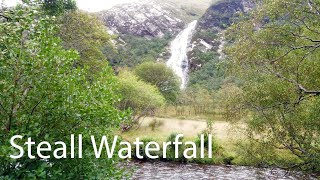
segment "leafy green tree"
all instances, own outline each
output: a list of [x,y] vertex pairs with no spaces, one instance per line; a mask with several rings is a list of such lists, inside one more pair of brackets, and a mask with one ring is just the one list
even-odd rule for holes
[[75,10],[77,8],[75,0],[40,0],[41,5],[42,3],[43,8],[48,14],[53,15],[60,15],[67,11],[71,10]]
[[216,92],[216,100],[218,105],[219,111],[223,113],[229,120],[236,121],[235,119],[241,115],[245,115],[246,111],[242,112],[243,109],[241,108],[242,106],[237,103],[233,103],[238,101],[242,94],[242,89],[235,84],[231,83],[225,83],[227,84],[223,84],[220,89]]
[[167,101],[172,103],[175,102],[175,101],[180,90],[179,86],[179,82],[178,79],[172,70],[168,68],[165,64],[161,63],[146,62],[139,65],[135,68],[135,73],[140,79],[157,87],[162,94],[166,99]]
[[201,69],[190,73],[189,82],[189,86],[200,85],[204,87],[209,90],[216,90],[220,88],[224,81],[226,77],[225,76],[226,67],[225,62],[222,62],[216,59],[213,59],[206,63],[205,63]]
[[121,109],[131,109],[133,112],[133,117],[129,123],[123,125],[123,130],[128,130],[132,125],[138,121],[140,117],[148,115],[152,115],[155,109],[160,107],[165,104],[165,99],[161,94],[156,87],[138,79],[132,72],[126,70],[122,70],[119,75],[119,89],[116,91],[123,97],[119,105]]
[[103,67],[107,66],[108,62],[105,56],[102,51],[102,48],[107,44],[111,45],[111,38],[108,34],[105,27],[99,19],[94,15],[85,12],[79,11],[75,11],[73,12],[67,12],[62,16],[60,21],[61,25],[59,29],[59,36],[63,40],[63,44],[65,48],[70,49],[74,49],[78,51],[80,56],[79,60],[75,62],[74,66],[88,66],[93,74],[99,72]]
[[280,150],[286,149],[297,158],[301,162],[288,167],[299,167],[306,170],[319,171],[320,157],[320,126],[319,121],[320,113],[319,109],[320,103],[320,82],[319,78],[320,72],[320,65],[319,61],[320,53],[320,36],[319,29],[320,25],[319,0],[310,0],[306,1],[298,0],[287,1],[277,0],[262,1],[248,19],[239,23],[229,30],[230,38],[235,44],[228,51],[229,56],[234,66],[234,71],[244,80],[243,91],[243,95],[240,101],[244,108],[250,109],[253,114],[249,121],[249,131],[252,135],[251,137],[262,143]]
[[[38,6],[20,6],[9,10],[3,10],[0,15],[8,18],[1,19],[0,28],[0,135],[0,179],[89,179],[120,178],[121,174],[114,165],[116,158],[109,159],[104,156],[97,160],[92,154],[92,148],[89,135],[94,135],[98,137],[102,135],[110,135],[110,131],[119,126],[121,121],[127,116],[126,112],[118,110],[115,104],[119,98],[115,93],[116,80],[110,67],[104,67],[94,81],[89,82],[85,79],[88,73],[87,68],[72,68],[74,63],[79,57],[76,51],[66,50],[62,47],[60,39],[56,37],[57,28],[54,24],[54,19],[42,14]],[[29,159],[26,154],[22,158],[14,160],[9,157],[10,154],[17,154],[16,150],[9,143],[10,138],[15,135],[23,135],[23,140],[17,142],[27,153],[27,147],[22,145],[28,136],[36,142],[47,141],[52,144],[57,141],[64,141],[70,148],[70,134],[83,134],[83,159],[70,158],[70,149],[67,150],[67,157],[62,159],[55,159],[49,151],[46,155],[51,155],[50,159],[43,160],[38,157],[34,159]],[[36,148],[32,145],[32,153],[36,152]]]

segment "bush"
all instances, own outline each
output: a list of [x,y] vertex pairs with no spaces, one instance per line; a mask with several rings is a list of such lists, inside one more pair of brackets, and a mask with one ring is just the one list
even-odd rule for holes
[[[198,136],[195,142],[197,146],[197,147],[201,147],[201,134],[205,135],[204,136],[204,147],[207,148],[209,147],[209,135],[210,133],[206,131],[205,131],[200,134]],[[218,144],[214,138],[213,136],[212,139],[212,153],[216,154],[221,148]]]
[[161,94],[156,87],[146,83],[138,79],[134,74],[129,71],[123,70],[125,71],[120,72],[119,77],[119,87],[116,92],[123,97],[118,103],[118,106],[123,110],[129,109],[132,110],[133,114],[131,118],[127,119],[127,121],[122,123],[122,131],[128,131],[133,125],[139,121],[140,117],[154,114],[154,110],[164,105],[165,103],[165,99]]
[[154,119],[149,123],[149,127],[153,130],[151,131],[154,131],[156,127],[159,127],[163,125],[163,121],[157,120],[158,119]]
[[129,71],[123,70],[125,71],[120,72],[119,77],[119,84],[120,82],[119,88],[117,91],[123,98],[120,103],[120,107],[123,109],[127,109],[129,108],[138,113],[141,113],[146,110],[153,110],[164,105],[165,104],[165,100],[156,87],[152,85],[148,84],[143,81],[139,80],[134,74]]
[[[139,159],[142,160],[152,160],[154,159],[150,159],[146,154],[145,149],[146,145],[150,142],[155,142],[155,140],[151,138],[147,137],[149,138],[145,138],[141,139],[141,142],[145,143],[144,144],[140,146],[139,153],[142,157],[143,155],[143,159]],[[157,156],[157,154],[160,158],[162,155],[161,149],[159,152],[150,152],[149,151],[150,155]],[[139,158],[134,155],[136,155],[135,151],[136,152],[135,146],[132,147],[134,147],[133,150],[134,153],[133,154],[134,156],[133,157],[138,159]],[[155,146],[148,146],[151,148],[155,148]]]
[[180,87],[178,79],[172,70],[162,63],[145,62],[139,65],[135,68],[135,73],[139,78],[140,79],[153,85],[156,86],[161,93],[165,98],[167,101],[172,103],[176,101],[177,96],[180,90],[179,85]]
[[[97,160],[92,154],[91,144],[88,139],[90,135],[98,136],[111,134],[112,130],[119,127],[120,121],[127,116],[126,112],[118,110],[114,102],[119,98],[115,93],[117,82],[110,67],[103,67],[94,80],[87,82],[88,72],[86,68],[73,68],[74,62],[79,58],[75,51],[63,50],[60,39],[56,37],[56,28],[54,18],[43,15],[38,7],[31,6],[15,7],[3,13],[10,18],[0,24],[0,90],[1,94],[0,99],[1,108],[0,119],[0,179],[103,179],[107,177],[118,177],[122,174],[115,167],[116,158],[110,159],[103,157]],[[10,138],[17,134],[22,135],[24,141],[30,136],[35,142],[47,141],[52,144],[57,141],[64,141],[70,148],[70,134],[82,134],[84,139],[83,144],[83,159],[73,159],[69,157],[60,160],[53,158],[45,160],[35,159],[30,159],[25,156],[14,161],[7,155],[16,153],[9,143]]]
[[205,88],[209,90],[215,90],[219,89],[222,85],[226,77],[225,76],[226,66],[225,68],[225,63],[220,61],[216,58],[212,57],[212,60],[208,60],[208,62],[204,64],[202,68],[200,70],[196,71],[195,71],[190,74],[189,87],[191,87],[195,85],[200,85]]
[[[187,162],[187,160],[183,155],[183,153],[186,147],[182,144],[183,145],[179,145],[178,158],[175,158],[175,146],[176,145],[172,144],[168,146],[166,153],[166,157],[167,155],[166,160],[178,162]],[[177,135],[182,133],[171,133],[168,137],[166,141],[167,142],[174,142],[176,138]],[[179,139],[181,140],[179,141],[183,141],[183,137]]]

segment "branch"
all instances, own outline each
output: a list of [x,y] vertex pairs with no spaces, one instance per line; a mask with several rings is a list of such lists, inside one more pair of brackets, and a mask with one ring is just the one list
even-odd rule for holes
[[315,43],[320,43],[320,40],[314,40],[309,37],[305,36],[299,35],[293,32],[291,32],[292,35],[296,37],[302,38],[303,39],[308,40]]
[[13,114],[14,116],[20,107],[22,103],[22,102],[26,97],[28,93],[32,87],[33,86],[28,86],[30,87],[25,88],[22,94],[22,96],[20,100],[17,104],[13,109]]
[[0,17],[2,17],[6,19],[7,21],[10,20],[11,20],[11,18],[6,16],[2,14],[0,14]]
[[320,95],[320,91],[315,91],[314,89],[314,91],[306,89],[303,85],[300,84],[293,80],[289,79],[285,77],[279,73],[276,73],[276,76],[279,78],[286,80],[286,81],[291,83],[297,86],[299,90],[305,94],[309,95],[318,96]]
[[314,8],[315,10],[317,15],[320,15],[320,12],[318,8],[316,7],[318,6],[314,6],[314,3],[310,0],[308,0],[308,4],[310,8],[311,12]]
[[317,34],[320,34],[320,32],[314,29],[312,29],[312,28],[308,26],[304,20],[298,19],[299,21],[303,23],[303,24],[308,30]]
[[7,111],[4,107],[0,101],[0,106],[4,113],[8,115],[9,116],[8,112]]
[[40,100],[32,109],[31,113],[30,113],[32,116],[35,110],[41,102],[43,100]]

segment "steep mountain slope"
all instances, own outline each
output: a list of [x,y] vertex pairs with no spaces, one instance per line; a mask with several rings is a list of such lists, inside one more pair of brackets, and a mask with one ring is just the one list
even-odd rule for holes
[[226,43],[224,36],[224,30],[239,19],[239,15],[248,13],[256,4],[251,0],[222,0],[212,5],[200,19],[199,19],[197,28],[190,46],[190,51],[188,52],[189,64],[189,86],[199,85],[209,90],[216,90],[222,87],[226,83],[238,83],[237,80],[232,77],[225,78],[225,56],[223,51]]
[[189,59],[191,59],[192,63],[191,69],[193,69],[201,64],[202,65],[207,62],[205,58],[203,58],[206,54],[215,55],[221,58],[223,45],[224,47],[223,31],[228,27],[234,22],[235,22],[241,13],[246,13],[250,11],[254,6],[253,0],[224,0],[213,4],[199,20],[197,29],[195,34],[193,38],[192,46],[192,50],[189,54]]
[[175,34],[183,28],[184,24],[180,19],[175,17],[171,13],[155,3],[151,2],[146,4],[144,3],[125,4],[116,6],[108,11],[102,12],[100,14],[107,27],[112,31],[118,34],[129,34],[137,36],[146,37],[163,37],[167,33],[171,34]]
[[210,6],[210,5],[219,0],[155,0],[155,2],[163,7],[167,10],[171,12],[177,17],[181,19],[185,22],[190,22],[194,20],[198,20],[205,12]]
[[171,53],[169,47],[171,41],[193,20],[198,20],[197,28],[188,50],[189,67],[191,72],[201,68],[206,63],[216,58],[222,53],[222,49],[224,44],[222,32],[226,28],[237,18],[240,12],[248,12],[253,6],[253,0],[223,0],[219,1],[213,0],[204,0],[194,1],[188,0],[184,1],[180,0],[144,0],[137,3],[124,4],[116,6],[111,9],[99,13],[99,15],[109,30],[118,35],[118,37],[115,42],[117,49],[115,53],[107,49],[106,53],[112,65],[119,66],[134,66],[144,61],[156,60],[166,62],[170,57]]
[[144,61],[167,61],[170,56],[170,51],[169,47],[170,43],[176,36],[180,32],[184,29],[189,22],[199,19],[205,11],[210,5],[211,0],[200,0],[194,1],[188,0],[184,1],[180,0],[143,0],[138,2],[119,5],[105,11],[97,13],[110,31],[110,33],[118,35],[114,42],[117,48],[113,51],[110,47],[105,49],[105,53],[112,66],[134,66]]
[[199,21],[199,28],[200,30],[213,28],[218,28],[222,29],[226,28],[231,25],[231,24],[237,17],[240,12],[247,12],[251,9],[253,8],[253,1],[249,0],[225,0],[219,2],[215,4],[210,7]]
[[128,34],[141,37],[162,37],[166,34],[175,35],[183,29],[187,23],[200,18],[213,1],[211,0],[199,0],[195,1],[189,0],[184,1],[180,0],[143,0],[138,2],[123,4],[119,5],[105,11],[100,12],[98,14],[105,23],[108,28],[113,32],[117,34]]

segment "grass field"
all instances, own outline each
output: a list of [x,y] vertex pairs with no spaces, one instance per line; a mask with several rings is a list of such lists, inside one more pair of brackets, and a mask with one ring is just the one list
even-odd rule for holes
[[[185,119],[165,118],[149,117],[140,120],[140,125],[131,129],[130,131],[120,134],[125,140],[133,142],[138,136],[140,139],[147,138],[151,138],[156,141],[160,143],[165,142],[168,136],[172,133],[179,133],[184,134],[184,140],[192,140],[196,139],[197,135],[199,134],[207,128],[207,124],[206,120],[200,119],[196,120],[192,119]],[[245,138],[243,130],[245,126],[243,125],[239,125],[236,127],[228,122],[220,121],[215,121],[213,124],[213,134],[219,145],[225,149],[225,152],[233,154],[235,145],[234,144],[238,141]],[[153,125],[155,121],[157,125],[152,128],[152,123]]]

